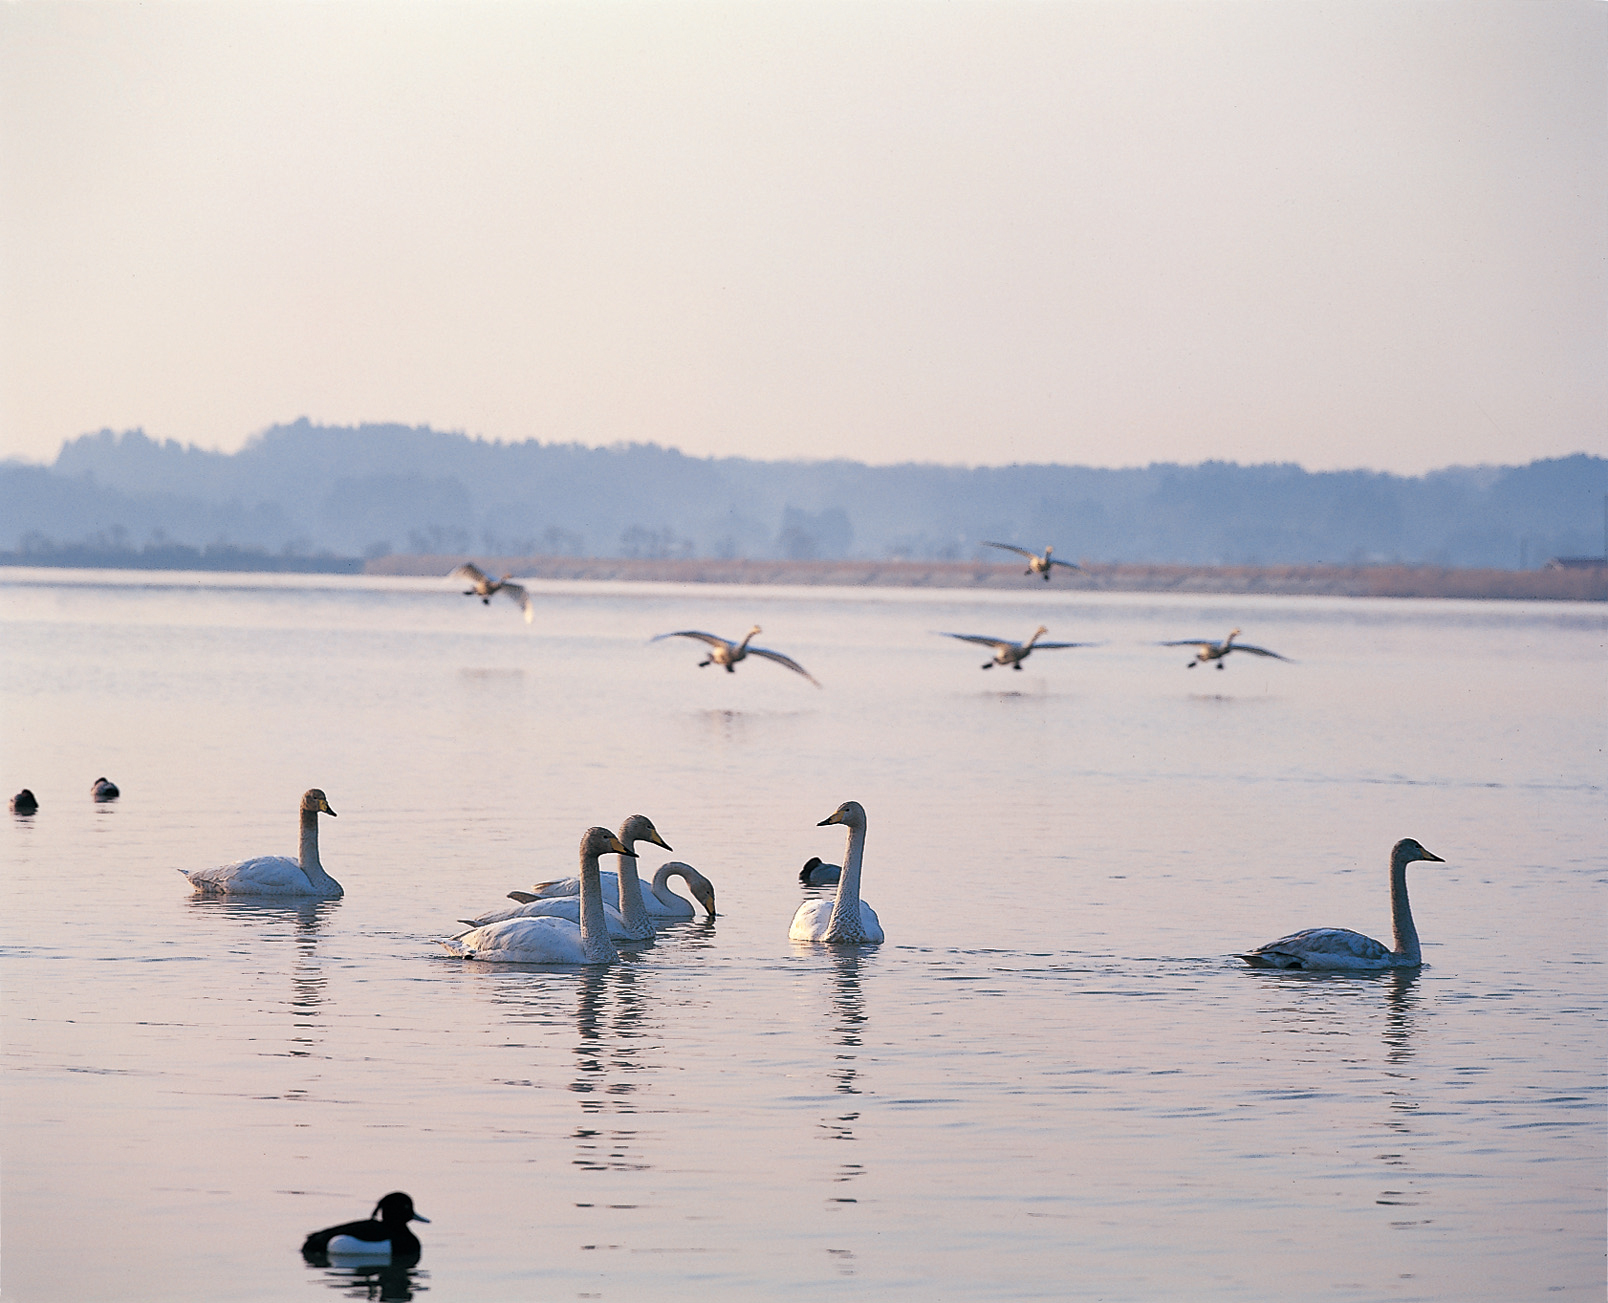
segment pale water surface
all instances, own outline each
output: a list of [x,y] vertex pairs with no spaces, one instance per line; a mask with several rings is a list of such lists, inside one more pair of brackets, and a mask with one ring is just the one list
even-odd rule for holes
[[[39,794],[36,818],[4,817],[3,1287],[9,1300],[275,1300],[322,1295],[459,1299],[1601,1299],[1604,1286],[1604,611],[1588,606],[1096,595],[1024,581],[1020,594],[544,584],[533,628],[506,602],[483,608],[446,581],[4,572],[0,574],[4,784]],[[502,969],[451,960],[431,940],[517,886],[573,871],[581,831],[641,811],[718,886],[719,918],[683,925],[607,970]],[[1408,834],[1446,858],[1409,874],[1428,965],[1419,974],[1330,978],[1246,970],[1231,953],[1305,925],[1344,924],[1389,940],[1386,856]],[[322,786],[339,816],[322,822],[324,861],[349,894],[309,908],[194,901],[176,870],[295,849],[297,800]],[[787,941],[804,858],[840,859],[844,831],[814,826],[847,797],[869,810],[865,889],[890,939],[856,954]],[[429,1217],[420,1265],[373,1282],[300,1260],[304,1232],[366,1212],[390,1189],[405,1189]],[[771,663],[699,671],[697,645],[648,637],[686,626],[739,634],[754,622],[826,684],[822,691]],[[1023,672],[979,671],[983,650],[934,635],[943,630],[1025,637],[1037,625],[1096,648],[1036,654]],[[1153,643],[1235,627],[1298,663],[1236,658],[1219,674]],[[88,786],[101,773],[123,785],[120,802],[94,807]]]

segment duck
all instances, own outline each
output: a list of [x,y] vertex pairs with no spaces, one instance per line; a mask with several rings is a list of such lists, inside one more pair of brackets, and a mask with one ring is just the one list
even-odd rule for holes
[[116,784],[103,776],[95,780],[91,788],[92,799],[97,802],[106,802],[117,799],[120,795],[120,790]]
[[700,668],[713,664],[723,667],[729,673],[734,673],[736,664],[751,655],[774,661],[803,676],[819,689],[822,685],[795,660],[778,652],[750,645],[751,638],[763,630],[755,624],[740,641],[734,642],[708,632],[691,630],[675,631],[657,635],[649,641],[656,641],[673,637],[686,637],[703,641],[711,647],[711,651],[698,664]]
[[1231,652],[1244,652],[1289,662],[1289,658],[1265,648],[1234,642],[1242,630],[1234,628],[1224,640],[1217,642],[1207,639],[1192,639],[1167,641],[1157,644],[1164,646],[1193,646],[1197,648],[1196,656],[1186,663],[1186,668],[1193,669],[1198,664],[1215,663],[1219,672],[1225,668],[1224,660]]
[[1038,638],[1048,631],[1046,626],[1041,625],[1025,642],[1019,643],[987,636],[955,633],[946,633],[942,635],[974,643],[990,646],[995,649],[993,658],[980,667],[986,671],[997,665],[1009,665],[1013,670],[1020,671],[1024,660],[1035,650],[1065,649],[1091,646],[1096,644],[1077,642],[1037,642]]
[[[711,881],[691,865],[677,861],[668,861],[661,865],[642,895],[644,907],[651,917],[664,920],[692,919],[695,915],[693,904],[668,887],[670,877],[680,877],[710,918],[716,917],[715,890]],[[580,880],[572,877],[536,884],[531,892],[513,891],[508,893],[509,898],[521,902],[577,895],[580,888]],[[606,891],[618,891],[617,874],[605,870],[600,877]]]
[[471,583],[471,588],[463,593],[467,596],[479,596],[485,605],[489,605],[491,596],[502,592],[521,606],[526,623],[533,623],[534,607],[528,592],[522,585],[512,582],[510,573],[506,573],[499,579],[492,578],[473,564],[466,562],[453,570],[448,577],[461,577]]
[[1420,941],[1411,912],[1406,882],[1406,865],[1416,861],[1444,862],[1443,858],[1430,852],[1414,839],[1405,837],[1393,846],[1390,859],[1391,910],[1395,945],[1393,949],[1358,932],[1337,928],[1314,928],[1296,932],[1236,956],[1251,966],[1316,971],[1373,971],[1419,967],[1422,963]]
[[848,828],[848,848],[833,900],[817,899],[803,902],[796,911],[789,932],[789,939],[797,941],[846,944],[877,944],[884,941],[884,933],[875,911],[860,898],[860,880],[866,829],[866,813],[859,802],[846,801],[817,826],[840,824]]
[[983,545],[1014,552],[1029,559],[1029,569],[1023,573],[1029,576],[1038,574],[1048,583],[1051,577],[1051,568],[1058,565],[1067,568],[1080,571],[1082,567],[1070,562],[1052,557],[1053,547],[1047,546],[1042,553],[1036,553],[1029,549],[1006,543],[983,541]]
[[38,803],[37,799],[30,789],[24,788],[10,799],[10,808],[13,813],[20,815],[34,815],[38,809]]
[[302,1245],[302,1255],[311,1257],[319,1255],[403,1258],[418,1258],[422,1246],[407,1224],[411,1221],[428,1223],[430,1219],[417,1212],[409,1194],[394,1191],[379,1200],[370,1219],[345,1223],[310,1233]]
[[803,866],[799,875],[800,883],[805,886],[819,886],[836,884],[840,880],[841,866],[823,863],[818,857],[811,857]]
[[454,937],[438,940],[448,952],[464,959],[488,962],[574,965],[617,962],[619,954],[608,934],[597,860],[604,854],[627,854],[626,848],[607,828],[593,827],[584,834],[580,844],[580,923],[550,916],[516,917],[473,928]]
[[224,866],[197,870],[179,870],[191,884],[197,894],[243,896],[338,898],[344,895],[343,887],[324,870],[319,858],[317,817],[320,813],[336,817],[323,791],[315,788],[304,793],[300,805],[300,858],[281,856],[261,856]]

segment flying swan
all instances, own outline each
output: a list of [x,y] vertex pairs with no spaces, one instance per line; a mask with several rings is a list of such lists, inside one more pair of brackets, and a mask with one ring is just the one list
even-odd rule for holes
[[620,956],[607,932],[598,863],[601,854],[626,854],[625,846],[606,828],[592,827],[580,842],[580,922],[546,916],[511,918],[469,930],[451,938],[439,939],[439,945],[460,958],[490,962],[537,964],[587,964],[616,962]]
[[1096,644],[1077,642],[1037,642],[1038,638],[1047,631],[1047,627],[1041,625],[1029,639],[1021,643],[979,635],[948,633],[942,635],[995,648],[993,659],[981,665],[984,670],[1007,665],[1018,672],[1022,668],[1021,664],[1035,649],[1042,650],[1086,647]]
[[733,673],[736,663],[752,655],[776,662],[803,676],[818,688],[822,686],[796,661],[776,651],[749,645],[751,637],[763,631],[758,625],[752,627],[740,642],[733,642],[707,632],[688,630],[671,632],[655,636],[650,642],[672,637],[687,637],[703,641],[712,648],[705,659],[698,663],[700,668],[713,664],[723,666],[728,673]]
[[1247,652],[1252,654],[1286,661],[1290,659],[1268,649],[1235,642],[1241,631],[1235,628],[1222,642],[1214,642],[1208,639],[1192,639],[1168,641],[1157,644],[1164,646],[1193,646],[1198,649],[1195,657],[1185,665],[1192,670],[1196,665],[1215,661],[1217,670],[1225,669],[1224,659],[1232,652]]
[[489,605],[491,596],[501,591],[520,605],[527,623],[533,622],[534,612],[533,604],[525,588],[511,581],[511,575],[506,573],[499,579],[493,579],[473,564],[466,562],[452,571],[448,577],[460,577],[471,583],[472,587],[463,594],[469,596],[479,596],[484,604]]
[[197,894],[252,896],[338,898],[344,894],[341,885],[324,871],[319,858],[317,817],[321,813],[336,816],[321,789],[309,789],[300,800],[300,857],[260,856],[229,865],[199,870],[179,870],[189,881]]
[[[666,922],[693,918],[695,914],[693,904],[668,887],[670,877],[681,877],[711,919],[716,916],[714,887],[710,880],[689,864],[670,860],[659,867],[650,885],[642,889],[642,900],[649,917]],[[508,893],[510,899],[522,902],[577,896],[581,880],[572,877],[535,884],[532,892],[514,891]],[[600,877],[606,891],[617,891],[619,878],[613,871],[603,871]]]
[[1410,910],[1406,881],[1406,866],[1413,861],[1445,862],[1408,837],[1396,843],[1391,852],[1390,879],[1394,949],[1387,949],[1382,943],[1354,931],[1335,928],[1317,928],[1302,930],[1237,956],[1252,966],[1288,969],[1372,971],[1421,966],[1420,940]]
[[1074,570],[1082,570],[1080,566],[1064,560],[1053,558],[1053,547],[1047,546],[1041,554],[1013,544],[985,541],[983,545],[1014,552],[1029,559],[1029,569],[1023,573],[1029,576],[1039,574],[1048,583],[1051,577],[1051,567],[1058,565]]
[[847,852],[834,898],[805,901],[797,909],[790,928],[789,939],[797,941],[851,944],[873,944],[884,942],[884,934],[875,911],[860,898],[860,880],[866,829],[866,815],[859,802],[847,801],[817,826],[841,824],[849,828]]

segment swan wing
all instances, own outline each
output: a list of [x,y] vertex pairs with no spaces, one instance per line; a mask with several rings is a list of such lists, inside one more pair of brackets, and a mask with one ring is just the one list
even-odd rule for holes
[[488,962],[549,964],[585,964],[587,960],[579,926],[565,919],[541,916],[524,918],[514,918],[472,929],[455,937],[439,939],[439,943],[450,953],[463,958]]
[[1082,567],[1074,563],[1053,557],[1047,562],[1051,565],[1057,565],[1076,570],[1081,571]]
[[[494,923],[520,918],[545,917],[564,919],[579,925],[581,912],[581,900],[578,895],[538,899],[509,908],[495,911],[475,920],[460,920],[472,927],[487,926]],[[626,938],[629,934],[622,915],[616,908],[605,903],[604,910],[609,935],[613,938]]]
[[[712,646],[723,647],[729,647],[733,645],[727,640],[711,633],[700,631],[686,630],[684,631],[674,631],[654,636],[650,641],[657,641],[672,637],[688,637],[702,641]],[[748,650],[755,651],[754,647]]]
[[1378,941],[1351,930],[1335,928],[1312,928],[1289,935],[1237,956],[1253,966],[1309,970],[1374,970],[1394,966],[1395,956],[1391,950]]
[[750,645],[746,650],[751,655],[755,655],[778,663],[802,675],[818,688],[823,686],[798,663],[790,657],[775,651]]
[[789,940],[816,942],[823,940],[828,927],[834,902],[830,899],[816,899],[801,903],[794,916],[789,931]]
[[1074,648],[1095,646],[1100,644],[1085,642],[1038,642],[1034,644],[1034,650]]
[[1036,559],[1038,554],[1019,546],[1006,543],[994,542],[984,540],[983,545],[1011,551],[1023,556]]
[[198,892],[210,894],[264,895],[314,895],[318,893],[296,859],[283,856],[261,856],[230,865],[192,871],[180,870]]
[[488,578],[485,573],[472,563],[467,562],[458,566],[450,573],[449,577],[461,577],[473,583],[480,584],[488,582]]
[[1241,643],[1234,643],[1230,649],[1237,652],[1248,652],[1256,655],[1289,661],[1290,659],[1268,649]]
[[1155,645],[1168,646],[1192,646],[1200,648],[1210,648],[1217,645],[1214,640],[1195,638],[1197,639],[1172,640],[1161,642]]
[[519,603],[522,609],[525,621],[529,623],[533,622],[534,614],[534,607],[531,599],[523,586],[512,582],[505,582],[500,589],[513,600]]
[[948,636],[953,638],[999,649],[1013,648],[1021,645],[1011,641],[985,636],[945,632],[940,636]]

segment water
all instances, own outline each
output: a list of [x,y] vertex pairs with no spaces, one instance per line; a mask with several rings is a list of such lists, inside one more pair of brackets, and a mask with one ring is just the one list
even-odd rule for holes
[[[39,794],[35,819],[5,818],[3,1287],[14,1300],[283,1299],[326,1287],[353,1297],[684,1299],[1600,1299],[1604,1284],[1604,611],[1592,606],[1091,594],[1025,583],[1020,594],[544,584],[533,628],[511,603],[474,604],[444,581],[79,574],[2,571],[4,783]],[[664,930],[657,945],[597,971],[499,969],[451,960],[431,940],[516,887],[574,871],[580,832],[640,811],[717,884],[720,917]],[[1246,970],[1231,953],[1302,926],[1337,923],[1389,940],[1387,850],[1408,834],[1447,859],[1409,871],[1427,965],[1419,974],[1339,978]],[[870,814],[864,889],[890,939],[858,954],[787,942],[805,858],[841,859],[844,831],[814,825],[850,796]],[[295,848],[297,801],[322,786],[339,816],[322,822],[323,859],[348,896],[305,908],[193,900],[176,871]],[[431,1218],[420,1265],[374,1281],[300,1260],[304,1232],[357,1216],[397,1188]],[[751,660],[732,675],[697,667],[698,645],[649,636],[688,626],[738,634],[755,622],[827,686]],[[1026,636],[1038,623],[1098,647],[1035,654],[1022,672],[978,670],[985,651],[934,631]],[[1152,643],[1233,628],[1298,663],[1236,657],[1219,673]],[[100,773],[123,785],[113,806],[88,801]]]

